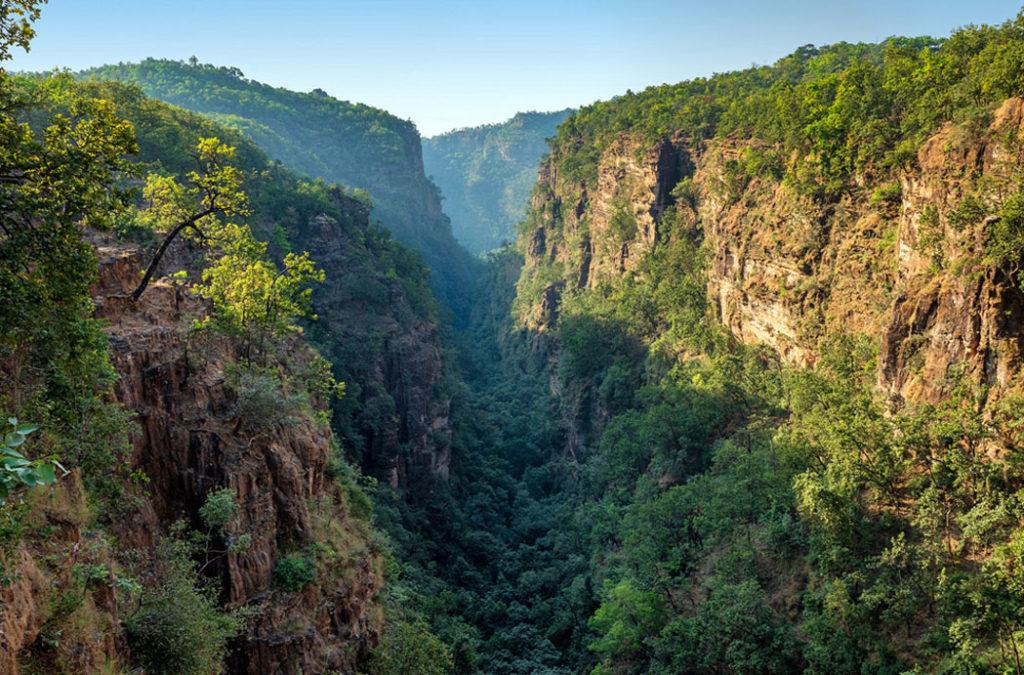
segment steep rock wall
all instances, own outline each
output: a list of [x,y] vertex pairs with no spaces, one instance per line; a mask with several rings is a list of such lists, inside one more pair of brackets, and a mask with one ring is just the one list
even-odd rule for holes
[[377,252],[368,241],[369,215],[364,205],[337,192],[335,197],[352,220],[343,223],[324,215],[312,218],[301,231],[291,233],[298,247],[307,251],[326,272],[328,280],[314,291],[314,308],[318,318],[309,327],[309,333],[349,386],[350,403],[359,403],[351,441],[360,457],[364,470],[402,489],[428,489],[431,481],[448,477],[451,437],[450,396],[444,392],[445,365],[439,327],[426,298],[416,298],[394,270],[388,270],[387,253]]
[[[133,465],[148,477],[146,493],[136,511],[112,526],[122,545],[146,548],[178,518],[197,524],[197,512],[210,491],[226,487],[233,489],[240,507],[236,528],[252,537],[251,545],[211,566],[229,605],[251,607],[255,614],[232,656],[231,667],[236,673],[354,671],[376,641],[382,617],[373,600],[381,584],[380,560],[348,517],[343,497],[325,472],[332,448],[329,429],[311,419],[300,417],[264,430],[247,430],[235,415],[232,396],[225,387],[224,366],[235,359],[227,345],[209,344],[201,355],[185,338],[189,322],[206,314],[203,304],[172,283],[156,282],[136,304],[127,297],[141,263],[136,250],[116,247],[100,249],[101,282],[97,290],[97,316],[107,320],[112,349],[112,362],[119,375],[115,390],[117,400],[136,416],[137,430],[133,435]],[[348,542],[338,573],[325,575],[299,593],[286,593],[272,587],[272,569],[282,553],[328,537],[327,523],[341,523]]]
[[[100,672],[103,668],[117,664],[125,646],[119,637],[117,600],[111,588],[102,584],[89,589],[83,588],[75,577],[80,566],[94,566],[98,569],[112,569],[112,555],[107,543],[89,524],[89,511],[78,471],[72,471],[51,488],[35,490],[26,497],[25,534],[10,558],[10,576],[0,588],[0,675],[14,675],[21,672]],[[34,648],[44,640],[49,648],[43,651]]]
[[[225,367],[237,360],[231,345],[217,340],[201,343],[187,338],[189,323],[206,315],[207,306],[179,285],[163,280],[153,283],[137,303],[129,299],[143,261],[139,249],[114,243],[98,247],[99,281],[93,290],[97,317],[105,321],[117,380],[113,396],[133,416],[131,466],[147,480],[124,496],[122,510],[107,526],[110,539],[91,525],[86,498],[76,471],[63,478],[55,488],[31,491],[26,504],[26,534],[13,555],[12,580],[0,589],[0,673],[37,672],[94,672],[131,661],[119,624],[133,608],[119,607],[110,581],[82,587],[77,579],[82,568],[115,570],[123,552],[151,550],[177,520],[199,527],[198,511],[211,491],[230,487],[240,508],[232,529],[252,538],[247,548],[212,561],[205,573],[220,583],[222,600],[231,608],[245,607],[249,615],[245,632],[235,640],[228,663],[231,672],[357,672],[379,637],[383,616],[375,598],[382,585],[381,555],[371,543],[367,524],[351,517],[342,489],[327,475],[328,462],[333,452],[331,430],[305,413],[266,428],[248,429],[237,413],[234,396],[225,383]],[[273,583],[273,569],[282,555],[314,543],[332,550],[328,565],[320,564],[316,580],[299,592],[284,592]],[[299,361],[311,355],[298,337],[289,348]],[[187,260],[187,251],[176,251],[176,259]],[[40,640],[47,640],[47,649],[34,649]]]
[[[526,259],[519,284],[518,319],[541,351],[551,351],[550,334],[563,293],[591,287],[629,271],[659,242],[659,217],[677,202],[671,191],[681,178],[690,178],[696,194],[695,219],[702,230],[708,256],[707,291],[716,317],[744,343],[768,345],[787,363],[806,366],[815,362],[818,338],[831,334],[856,331],[877,337],[880,354],[879,385],[893,397],[932,400],[942,396],[955,366],[977,381],[1005,389],[1019,370],[1022,333],[1020,289],[997,267],[980,265],[992,220],[954,228],[950,215],[974,184],[997,183],[1022,161],[1007,143],[1008,134],[1019,140],[1024,101],[1012,98],[997,111],[987,132],[973,134],[949,125],[921,146],[915,167],[898,172],[895,184],[861,176],[859,187],[840,200],[826,203],[806,197],[776,179],[756,175],[737,178],[728,165],[759,145],[755,141],[718,138],[698,143],[676,137],[649,144],[623,133],[600,153],[596,180],[586,183],[559,175],[558,157],[546,159],[540,170],[527,229],[519,242]],[[937,213],[937,225],[922,225]]]

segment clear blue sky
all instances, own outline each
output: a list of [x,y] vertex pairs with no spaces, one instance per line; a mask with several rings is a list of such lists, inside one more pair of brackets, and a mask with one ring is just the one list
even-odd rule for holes
[[940,36],[963,24],[1000,22],[1016,14],[1023,0],[780,0],[773,2],[711,0],[273,0],[50,0],[37,26],[39,34],[29,54],[15,57],[14,69],[80,68],[153,56],[184,59],[194,55],[204,62],[236,66],[252,79],[303,91],[319,87],[339,98],[371,104],[414,121],[426,136],[457,127],[501,121],[522,110],[554,110],[607,98],[630,89],[771,62],[803,44],[841,41],[876,41],[894,34]]

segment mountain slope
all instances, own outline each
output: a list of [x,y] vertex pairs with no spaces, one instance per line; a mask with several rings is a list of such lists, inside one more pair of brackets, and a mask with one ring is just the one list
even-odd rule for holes
[[1024,81],[1015,65],[1024,54],[1024,16],[998,27],[968,27],[946,40],[895,38],[883,44],[806,47],[770,66],[648,89],[584,108],[563,123],[540,172],[525,230],[516,244],[525,257],[513,307],[522,339],[548,368],[559,407],[562,445],[552,465],[569,465],[576,479],[557,523],[545,536],[558,560],[588,561],[547,570],[574,611],[551,639],[570,663],[599,672],[865,672],[1015,670],[1021,635],[1018,553],[1024,532],[1015,502],[1024,484],[1018,465],[1024,301],[1021,272]]
[[540,159],[547,151],[546,141],[571,111],[567,110],[545,113],[532,112],[520,113],[504,123],[456,130],[426,139],[423,143],[423,159],[427,174],[441,188],[445,211],[451,219],[456,238],[473,253],[485,252],[515,238],[515,226],[524,216]]
[[464,311],[464,293],[472,277],[472,260],[454,239],[448,219],[442,211],[436,188],[424,175],[419,134],[413,124],[370,106],[337,100],[318,90],[308,93],[295,92],[249,80],[238,69],[166,60],[148,59],[137,64],[119,64],[92,69],[80,74],[80,78],[117,80],[136,83],[150,96],[209,116],[251,137],[270,157],[303,174],[370,192],[374,213],[396,238],[420,253],[434,274],[434,285],[442,300],[460,316]]
[[[195,147],[201,138],[218,137],[233,146],[252,213],[247,219],[256,235],[272,241],[274,255],[306,249],[328,274],[311,299],[323,319],[271,342],[269,364],[254,363],[231,334],[197,329],[215,309],[194,290],[209,259],[192,244],[178,239],[138,302],[130,296],[155,245],[154,234],[133,209],[119,213],[115,232],[87,232],[74,222],[63,248],[79,243],[83,319],[59,310],[39,337],[4,328],[5,359],[0,367],[5,415],[37,420],[47,445],[27,444],[32,453],[56,452],[71,471],[52,492],[41,488],[0,504],[4,527],[0,563],[1,671],[6,672],[90,672],[129,663],[176,672],[219,670],[221,657],[232,672],[363,670],[390,625],[382,616],[383,546],[351,461],[412,497],[447,473],[449,429],[436,305],[420,258],[370,222],[366,203],[342,188],[305,180],[270,160],[250,139],[203,116],[147,97],[133,84],[76,81],[56,76],[4,80],[34,105],[25,116],[38,124],[74,102],[90,139],[103,128],[88,116],[91,110],[107,111],[123,133],[135,172],[179,175],[196,168]],[[39,348],[51,351],[41,362],[61,375],[43,397],[26,395],[41,386],[40,372],[22,365]],[[56,359],[46,341],[63,330],[80,337],[66,340],[88,365]],[[324,369],[344,378],[348,388],[331,415],[327,409]],[[4,286],[5,311],[24,311],[17,276]],[[55,390],[70,398],[77,413],[65,422],[46,415],[58,408]],[[0,239],[0,257],[10,261],[18,250],[7,237]],[[309,335],[334,363],[327,363],[306,343]],[[46,279],[67,285],[72,274],[46,274]],[[69,451],[53,441],[67,435]]]

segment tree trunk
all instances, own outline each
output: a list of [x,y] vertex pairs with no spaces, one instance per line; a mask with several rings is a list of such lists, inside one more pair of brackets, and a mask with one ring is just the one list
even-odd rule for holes
[[147,268],[138,286],[133,292],[131,296],[133,301],[137,301],[150,282],[162,258],[172,241],[185,229],[189,227],[194,227],[196,223],[201,216],[193,216],[176,226],[164,239],[151,262]]

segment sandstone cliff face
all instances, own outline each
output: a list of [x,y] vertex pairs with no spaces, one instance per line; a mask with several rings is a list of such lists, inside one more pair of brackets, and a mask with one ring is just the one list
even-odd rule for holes
[[661,142],[652,147],[644,147],[621,134],[600,157],[596,185],[594,189],[561,176],[555,160],[548,158],[540,167],[537,187],[532,198],[527,229],[520,244],[525,256],[517,306],[520,322],[533,333],[536,345],[548,345],[544,336],[557,320],[561,295],[566,291],[592,288],[635,267],[659,242],[658,222],[665,209],[673,203],[670,192],[680,179],[693,173],[690,149],[680,140]]
[[957,367],[975,381],[1006,388],[1020,368],[1022,294],[998,268],[979,264],[992,220],[954,227],[951,213],[977,185],[998,185],[1022,159],[1007,145],[1007,130],[1019,139],[1024,102],[1014,98],[999,108],[989,129],[978,135],[947,125],[920,148],[916,168],[899,173],[895,184],[864,177],[860,188],[836,203],[821,204],[770,178],[755,176],[738,180],[728,175],[726,163],[757,147],[756,142],[719,139],[695,144],[683,138],[666,139],[650,147],[625,133],[608,145],[599,158],[596,189],[559,176],[556,159],[543,164],[531,208],[530,226],[520,244],[527,256],[520,284],[520,323],[538,339],[555,323],[560,296],[567,290],[588,288],[630,269],[659,242],[659,217],[674,201],[671,191],[681,178],[691,178],[697,196],[696,219],[702,230],[709,258],[707,288],[716,316],[743,342],[770,346],[787,364],[812,365],[820,336],[853,331],[877,337],[880,352],[879,385],[894,398],[933,400],[944,393],[946,377]]
[[[974,379],[999,391],[1011,387],[1021,364],[1024,298],[1015,282],[997,266],[971,265],[970,261],[982,255],[996,217],[992,216],[977,224],[958,224],[953,216],[956,209],[970,193],[970,183],[991,185],[990,191],[996,194],[1005,189],[1004,181],[1021,166],[1022,158],[1012,147],[1020,139],[1024,117],[1024,100],[1011,98],[997,110],[988,132],[978,139],[962,140],[962,131],[948,125],[924,144],[917,155],[921,171],[901,176],[903,200],[899,222],[896,254],[899,286],[881,343],[881,381],[892,393],[910,396],[935,396],[938,382],[956,364],[963,364]],[[928,221],[928,209],[939,218]],[[938,263],[943,273],[932,272]]]
[[301,232],[292,233],[297,245],[308,252],[327,273],[327,282],[314,291],[314,306],[318,319],[309,326],[309,334],[336,367],[349,388],[344,406],[359,404],[351,421],[345,420],[340,426],[351,427],[351,436],[346,439],[360,456],[364,470],[385,480],[395,488],[427,489],[432,480],[448,477],[451,437],[450,398],[444,391],[445,370],[438,326],[423,298],[415,298],[394,269],[388,271],[387,251],[377,251],[367,239],[368,213],[363,205],[338,193],[336,197],[352,220],[343,223],[325,215],[313,218]]
[[[229,670],[241,673],[356,672],[377,641],[383,617],[375,598],[382,585],[381,557],[371,543],[367,524],[350,516],[342,489],[326,474],[333,447],[329,428],[303,413],[266,428],[248,429],[236,412],[234,396],[225,384],[224,368],[236,359],[231,345],[214,340],[201,345],[186,338],[189,323],[205,315],[207,307],[183,288],[164,280],[152,284],[138,303],[129,298],[143,260],[137,249],[120,245],[98,246],[100,280],[94,291],[97,318],[105,319],[117,381],[113,395],[133,417],[131,467],[146,476],[144,487],[125,497],[123,514],[107,526],[109,539],[89,524],[89,510],[76,472],[64,477],[54,490],[36,490],[29,495],[27,533],[15,554],[13,582],[0,590],[0,673],[35,672],[96,672],[109,665],[128,663],[130,658],[118,624],[132,608],[118,607],[110,576],[124,551],[151,549],[176,520],[199,526],[198,510],[211,491],[230,487],[240,508],[231,530],[251,537],[250,546],[212,562],[205,572],[220,583],[223,601],[230,607],[246,607],[251,617],[229,656]],[[273,569],[282,555],[315,544],[332,552],[318,566],[317,579],[299,592],[285,592],[272,584]],[[81,569],[105,570],[106,581],[82,585]],[[307,348],[297,339],[290,348],[301,361]],[[48,649],[34,650],[39,640],[48,640]],[[61,634],[50,635],[58,618]]]
[[[253,537],[251,545],[211,566],[229,606],[250,606],[256,614],[232,656],[232,670],[239,673],[353,671],[376,641],[382,617],[373,600],[381,584],[380,561],[348,516],[343,497],[325,472],[332,448],[329,429],[305,416],[259,431],[246,429],[234,413],[232,394],[225,388],[224,367],[235,358],[226,345],[211,344],[200,353],[184,338],[189,321],[206,313],[203,304],[172,284],[159,281],[135,304],[126,296],[141,264],[136,251],[122,248],[100,248],[101,282],[97,292],[97,316],[107,320],[112,349],[112,362],[119,375],[115,393],[119,402],[137,417],[138,427],[133,436],[133,465],[148,477],[146,493],[136,512],[112,526],[122,546],[147,548],[178,518],[198,525],[197,512],[209,492],[226,487],[233,489],[241,510],[234,528]],[[336,573],[323,574],[301,593],[288,593],[272,588],[272,568],[283,553],[325,539],[329,545],[343,545]]]

